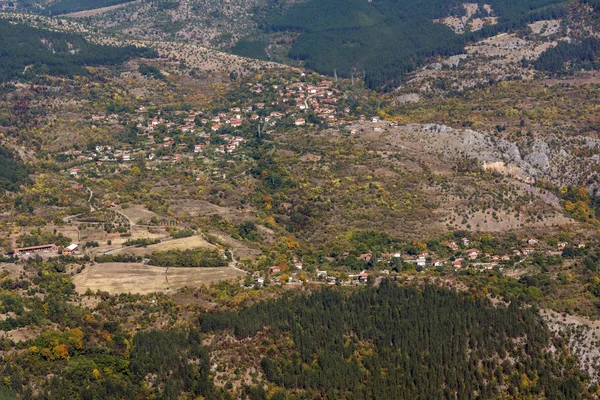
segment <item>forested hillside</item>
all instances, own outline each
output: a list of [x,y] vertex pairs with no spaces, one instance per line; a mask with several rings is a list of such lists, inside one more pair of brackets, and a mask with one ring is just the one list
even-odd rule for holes
[[14,154],[5,148],[0,146],[0,190],[9,190],[13,191],[17,189],[20,183],[27,179],[28,174],[26,166],[17,160],[15,158]]
[[397,83],[405,73],[413,70],[428,57],[435,55],[449,55],[461,52],[466,43],[499,32],[523,27],[527,23],[538,19],[559,17],[565,11],[560,7],[561,0],[502,1],[498,0],[478,2],[490,5],[498,17],[498,24],[487,26],[476,32],[457,35],[449,27],[434,23],[434,19],[465,12],[460,7],[462,2],[456,1],[429,0],[418,3],[407,0],[382,0],[370,2],[355,0],[348,1],[334,0],[309,0],[308,2],[296,4],[281,15],[270,17],[266,25],[268,30],[283,31],[293,31],[301,33],[289,52],[289,57],[305,60],[307,66],[322,73],[333,74],[334,70],[341,76],[364,76],[367,83],[371,88],[379,88],[391,83]]
[[231,313],[206,315],[201,318],[201,329],[206,332],[232,329],[238,338],[254,335],[267,325],[273,337],[288,337],[291,349],[270,349],[262,362],[265,377],[274,384],[287,389],[305,391],[307,399],[319,397],[361,399],[367,398],[388,399],[497,398],[501,393],[519,398],[534,395],[551,398],[576,399],[582,389],[577,371],[554,356],[548,349],[550,342],[549,332],[534,310],[519,307],[514,301],[509,307],[494,307],[487,301],[428,285],[422,290],[399,286],[385,279],[380,287],[348,292],[325,289],[308,296],[290,294],[277,300],[259,303],[237,314]]
[[557,46],[544,52],[534,64],[537,69],[550,72],[557,73],[569,71],[597,69],[599,65],[598,58],[600,54],[600,40],[596,38],[586,38],[579,42],[559,42]]
[[112,65],[121,63],[133,57],[155,57],[155,52],[151,50],[132,46],[124,47],[103,46],[90,43],[79,35],[54,32],[30,27],[22,24],[13,24],[7,21],[0,20],[0,72],[0,83],[14,79],[28,79],[43,74],[70,76],[88,74],[84,66]]

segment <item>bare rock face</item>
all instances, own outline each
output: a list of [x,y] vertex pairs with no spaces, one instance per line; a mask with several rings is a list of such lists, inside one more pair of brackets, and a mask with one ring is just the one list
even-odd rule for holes
[[[585,185],[590,192],[597,187],[596,179],[591,179],[596,175],[594,171],[600,161],[600,156],[595,154],[588,157],[575,157],[569,153],[570,146],[569,142],[562,143],[560,148],[552,148],[547,141],[542,138],[537,138],[524,150],[515,143],[486,132],[481,132],[470,129],[454,129],[445,125],[433,124],[417,126],[418,140],[423,143],[426,150],[437,152],[448,158],[470,157],[480,160],[484,168],[513,176],[527,183],[531,183],[536,179],[543,178],[560,186],[569,185]],[[590,148],[600,147],[600,142],[593,138],[580,138],[572,144],[576,146],[583,141]]]
[[409,94],[405,94],[397,96],[395,100],[395,104],[399,104],[414,103],[418,102],[421,100],[421,96],[417,93],[407,93]]
[[525,156],[524,160],[534,167],[544,172],[548,172],[550,168],[550,150],[548,145],[544,140],[536,139],[532,147],[532,152]]

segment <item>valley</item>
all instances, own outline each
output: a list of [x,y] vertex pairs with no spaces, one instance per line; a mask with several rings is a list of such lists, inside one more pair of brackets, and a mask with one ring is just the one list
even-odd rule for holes
[[184,0],[34,2],[1,3],[0,31],[9,39],[0,43],[0,398],[15,399],[209,399],[518,398],[595,399],[599,392],[600,245],[599,136],[598,17],[593,0],[460,3],[428,0],[422,8],[404,0],[264,2]]

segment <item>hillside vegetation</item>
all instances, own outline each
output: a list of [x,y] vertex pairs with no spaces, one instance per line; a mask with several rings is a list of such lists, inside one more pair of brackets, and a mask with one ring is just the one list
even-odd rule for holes
[[369,87],[375,88],[400,81],[403,74],[413,70],[428,57],[436,55],[444,56],[460,53],[467,42],[511,29],[521,28],[528,22],[544,18],[553,18],[564,13],[560,7],[561,0],[488,1],[498,18],[498,24],[484,27],[479,31],[457,36],[449,27],[432,22],[434,19],[465,12],[459,8],[462,2],[454,1],[429,0],[419,3],[406,0],[382,0],[374,2],[329,0],[311,0],[293,6],[279,16],[270,17],[266,29],[294,31],[301,33],[289,52],[291,58],[306,60],[306,67],[331,75],[335,71],[342,76],[364,76]]
[[338,290],[322,289],[309,296],[286,295],[275,301],[261,302],[239,313],[209,314],[201,318],[202,330],[206,332],[232,328],[238,339],[257,334],[266,326],[270,329],[270,338],[287,337],[286,346],[271,345],[261,364],[267,380],[287,390],[306,393],[302,398],[337,398],[360,399],[368,398],[387,399],[497,398],[501,393],[519,398],[535,394],[552,398],[578,398],[583,388],[577,371],[564,364],[547,349],[550,344],[549,331],[533,310],[519,308],[516,304],[495,308],[489,302],[430,286],[421,291],[414,288],[403,288],[384,280],[379,288],[370,288],[344,293]]
[[27,170],[26,166],[17,160],[12,152],[3,147],[0,147],[0,189],[10,190],[13,191],[17,189],[19,184],[27,179]]
[[30,79],[42,74],[59,75],[64,76],[87,75],[86,66],[109,65],[119,64],[133,57],[155,57],[155,52],[151,50],[132,46],[120,47],[104,46],[90,43],[79,35],[54,32],[46,30],[33,28],[22,24],[13,24],[4,20],[0,20],[0,35],[3,39],[0,43],[0,83],[19,78]]

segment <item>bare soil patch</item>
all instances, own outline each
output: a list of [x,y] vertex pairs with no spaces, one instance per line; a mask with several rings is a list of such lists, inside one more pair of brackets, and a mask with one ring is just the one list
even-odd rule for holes
[[218,231],[210,231],[210,234],[215,235],[219,241],[229,247],[233,252],[236,258],[239,260],[247,258],[248,259],[253,259],[262,253],[260,250],[252,247],[246,243],[235,239],[228,235],[222,232]]
[[168,268],[168,276],[165,276],[166,268],[150,266],[139,263],[104,263],[86,267],[81,273],[76,275],[73,279],[77,291],[84,294],[87,289],[106,291],[112,294],[129,293],[146,294],[156,292],[170,293],[187,286],[192,287],[228,279],[237,279],[245,275],[244,273],[233,268],[228,267],[216,268]]
[[67,14],[63,14],[62,17],[82,18],[94,16],[98,15],[129,5],[133,3],[138,3],[141,1],[133,1],[111,6],[82,11]]
[[251,210],[245,209],[238,209],[230,207],[225,207],[201,200],[186,199],[184,200],[174,200],[170,205],[174,212],[178,215],[185,215],[190,217],[207,216],[218,215],[225,219],[234,223],[238,223],[247,220],[254,220],[254,214]]

